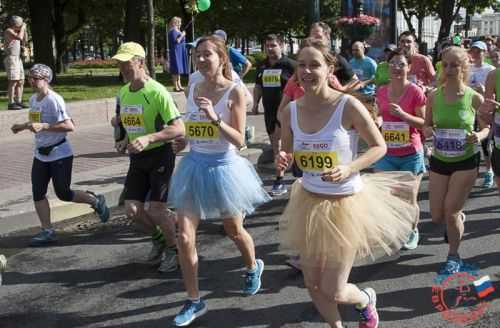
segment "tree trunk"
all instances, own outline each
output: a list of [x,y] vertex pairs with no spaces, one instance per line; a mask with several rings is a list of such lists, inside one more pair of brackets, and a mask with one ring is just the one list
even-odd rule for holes
[[57,73],[61,73],[65,72],[65,67],[63,58],[66,51],[67,37],[65,31],[64,8],[63,3],[59,0],[54,0],[54,18],[53,22],[55,35],[56,55],[56,69]]
[[438,9],[438,15],[441,20],[440,30],[439,31],[438,40],[441,40],[450,36],[451,26],[453,22],[456,18],[460,7],[455,8],[455,0],[445,0],[440,2]]
[[143,6],[144,0],[127,0],[126,4],[125,25],[124,31],[125,29],[124,42],[132,41],[137,42],[143,44],[145,40],[142,32],[141,31],[141,21],[143,10]]
[[415,32],[415,28],[413,26],[411,19],[412,19],[412,15],[411,15],[407,12],[406,8],[401,5],[400,9],[401,9],[403,16],[408,26],[408,30],[412,32]]
[[423,25],[424,17],[417,17],[418,21],[418,35],[417,42],[420,44],[422,41],[422,37]]
[[148,0],[148,42],[147,65],[150,72],[150,76],[154,79],[156,78],[155,69],[155,37],[154,14],[154,0]]
[[99,42],[98,41],[99,45],[99,50],[100,56],[102,60],[105,60],[104,43],[102,34],[99,34],[99,40],[98,38]]
[[42,63],[47,65],[53,69],[54,73],[54,80],[56,76],[54,57],[53,38],[54,32],[52,22],[52,11],[53,9],[51,0],[47,2],[36,0],[29,0],[28,3],[30,14],[31,22],[30,26],[34,49],[34,59],[36,63]]

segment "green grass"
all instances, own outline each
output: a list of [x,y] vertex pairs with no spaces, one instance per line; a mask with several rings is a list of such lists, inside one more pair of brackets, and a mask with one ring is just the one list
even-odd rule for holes
[[[119,89],[123,84],[118,77],[118,68],[112,68],[87,69],[77,68],[79,69],[70,68],[67,73],[58,75],[57,82],[51,84],[52,89],[58,93],[68,102],[104,98],[115,97]],[[7,110],[7,81],[5,76],[5,72],[0,72],[0,110]],[[157,67],[156,79],[161,83],[166,86],[169,91],[173,91],[173,87],[170,75],[162,72],[161,67]],[[26,104],[33,92],[26,81],[23,99]],[[255,69],[253,69],[244,77],[245,83],[253,83],[255,80]],[[187,79],[183,77],[182,83],[185,87],[187,84]]]

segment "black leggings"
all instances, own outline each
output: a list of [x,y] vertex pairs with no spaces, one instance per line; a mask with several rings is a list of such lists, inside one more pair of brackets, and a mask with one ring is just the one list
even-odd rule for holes
[[43,162],[34,157],[31,175],[33,199],[35,202],[45,199],[49,182],[52,179],[53,186],[56,194],[59,199],[65,201],[72,201],[74,197],[74,192],[70,189],[72,170],[73,155],[55,161],[47,162]]

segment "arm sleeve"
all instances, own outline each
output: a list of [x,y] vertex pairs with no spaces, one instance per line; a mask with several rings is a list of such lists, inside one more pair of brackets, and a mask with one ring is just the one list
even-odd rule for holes
[[56,97],[58,96],[51,98],[51,103],[50,103],[53,108],[54,112],[55,113],[57,122],[62,122],[71,118],[67,112],[65,103],[62,97]]
[[165,90],[158,93],[157,98],[158,112],[166,124],[170,124],[170,122],[180,117],[181,116],[170,94]]
[[433,80],[436,74],[435,70],[432,64],[432,63],[429,58],[425,57],[424,58],[426,65],[427,69],[428,79],[429,81]]
[[283,94],[291,98],[292,100],[294,97],[294,91],[297,87],[297,86],[293,78],[290,78],[287,82],[283,91]]
[[234,48],[229,48],[230,58],[231,56],[231,61],[238,64],[245,65],[247,62],[247,58]]
[[370,69],[369,71],[370,75],[370,78],[374,78],[375,76],[375,75],[377,68],[377,63],[372,59],[370,59],[370,67],[369,65]]
[[415,107],[420,107],[425,106],[427,99],[424,92],[420,87],[416,88],[414,100]]

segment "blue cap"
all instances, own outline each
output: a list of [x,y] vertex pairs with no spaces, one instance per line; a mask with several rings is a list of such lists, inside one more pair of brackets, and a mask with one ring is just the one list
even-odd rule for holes
[[478,41],[474,42],[471,46],[471,48],[477,48],[484,51],[487,51],[487,45],[482,41]]

